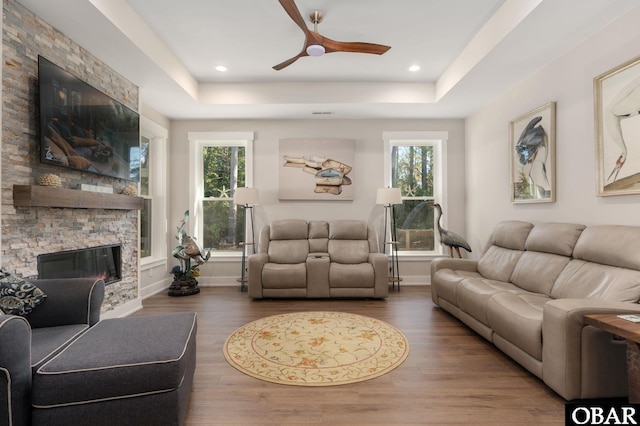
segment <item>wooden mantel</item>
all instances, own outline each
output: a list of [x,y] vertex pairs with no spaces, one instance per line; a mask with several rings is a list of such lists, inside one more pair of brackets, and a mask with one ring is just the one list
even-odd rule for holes
[[138,196],[131,196],[120,194],[113,194],[55,187],[40,186],[34,185],[13,185],[13,196],[14,206],[19,207],[46,207],[96,209],[139,210],[143,208],[143,198]]

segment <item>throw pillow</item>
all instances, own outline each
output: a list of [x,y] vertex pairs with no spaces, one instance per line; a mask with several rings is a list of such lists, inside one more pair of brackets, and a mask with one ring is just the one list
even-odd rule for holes
[[7,314],[24,316],[30,313],[38,305],[46,299],[46,295],[35,285],[23,279],[10,274],[0,269],[0,312]]

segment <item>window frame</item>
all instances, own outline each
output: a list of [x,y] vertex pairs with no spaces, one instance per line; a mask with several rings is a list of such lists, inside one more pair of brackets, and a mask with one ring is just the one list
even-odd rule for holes
[[[392,177],[391,173],[392,167],[392,148],[398,146],[433,146],[434,150],[434,186],[433,199],[441,205],[445,213],[448,211],[446,194],[447,192],[446,165],[448,132],[444,131],[421,131],[417,132],[383,132],[384,148],[384,182],[386,187],[391,186],[392,182]],[[423,251],[413,250],[409,251],[398,248],[398,256],[406,260],[414,259],[419,260],[427,258],[442,256],[444,252],[435,229],[436,224],[434,222],[434,251]],[[444,213],[441,219],[441,225],[446,228],[447,219]],[[403,195],[402,200],[406,199],[411,200],[425,197],[407,197]]]
[[[141,136],[149,139],[149,195],[140,195],[141,197],[152,200],[151,217],[151,255],[144,257],[140,257],[140,265],[143,270],[167,262],[167,243],[166,239],[167,227],[167,212],[166,173],[154,173],[154,170],[166,170],[167,164],[166,150],[168,135],[168,130],[146,117],[141,116]],[[140,191],[140,181],[137,187]]]
[[[190,149],[190,169],[193,173],[190,183],[189,195],[190,199],[190,218],[188,226],[191,234],[195,236],[199,241],[203,241],[203,201],[205,201],[203,183],[203,147],[236,146],[245,148],[245,187],[253,187],[253,152],[254,132],[189,132],[188,137]],[[238,258],[242,257],[242,251],[235,251],[221,252],[211,251],[211,256],[218,258]],[[247,231],[245,228],[245,236]]]

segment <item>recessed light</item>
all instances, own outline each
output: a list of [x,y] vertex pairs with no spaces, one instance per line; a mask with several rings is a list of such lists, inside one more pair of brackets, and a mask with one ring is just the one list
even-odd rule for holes
[[221,72],[227,72],[228,70],[228,68],[224,66],[220,65],[215,67],[216,71]]
[[418,65],[413,65],[409,67],[409,71],[414,72],[416,72],[420,70],[422,68]]

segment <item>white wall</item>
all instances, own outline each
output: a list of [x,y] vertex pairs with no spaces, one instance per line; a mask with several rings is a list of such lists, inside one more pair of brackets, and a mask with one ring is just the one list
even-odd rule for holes
[[[596,197],[596,173],[594,125],[593,78],[639,55],[640,33],[637,26],[640,21],[640,8],[637,8],[576,48],[544,67],[537,73],[466,120],[466,175],[467,207],[466,226],[470,244],[474,247],[484,246],[497,222],[510,219],[524,220],[534,222],[549,221],[591,224],[615,224],[638,225],[640,216],[640,195]],[[556,126],[556,203],[512,204],[510,200],[508,123],[516,117],[551,101],[557,102]],[[522,59],[527,60],[525,51]],[[480,254],[474,251],[476,257]]]
[[[158,292],[165,291],[172,281],[172,276],[168,272],[171,266],[167,267],[174,259],[168,259],[169,254],[165,253],[165,258],[155,258],[149,263],[149,259],[141,260],[139,270],[139,293],[140,297],[145,298]],[[166,138],[171,124],[168,119],[147,105],[142,103],[141,108],[142,120],[149,119],[153,124],[149,127],[153,127],[155,136],[161,136]],[[163,143],[162,147],[165,151],[160,156],[164,161],[168,157],[167,153],[168,149],[168,143]],[[160,216],[168,217],[170,207],[168,201],[165,206],[166,210],[165,214]],[[171,195],[166,187],[165,196],[167,200]],[[168,170],[161,171],[167,175],[165,181],[169,181]],[[162,205],[162,200],[158,200]]]
[[[170,168],[172,176],[170,183],[171,203],[171,213],[169,217],[170,249],[175,245],[172,232],[181,221],[182,215],[189,205],[188,192],[190,178],[187,132],[220,131],[255,131],[254,152],[254,186],[260,190],[261,204],[255,207],[256,229],[274,220],[287,218],[318,219],[359,219],[382,224],[383,208],[375,204],[376,189],[383,186],[383,144],[382,135],[383,131],[449,131],[448,149],[449,227],[464,235],[465,230],[464,169],[464,120],[320,120],[226,120],[174,121],[171,126],[170,141]],[[354,200],[338,202],[278,201],[279,140],[285,138],[339,138],[356,139],[355,163],[352,177],[355,187]],[[198,280],[202,284],[233,284],[240,273],[240,263],[213,259],[200,268],[202,275]],[[403,261],[400,268],[405,283],[427,283],[429,272],[429,262],[423,261]]]

